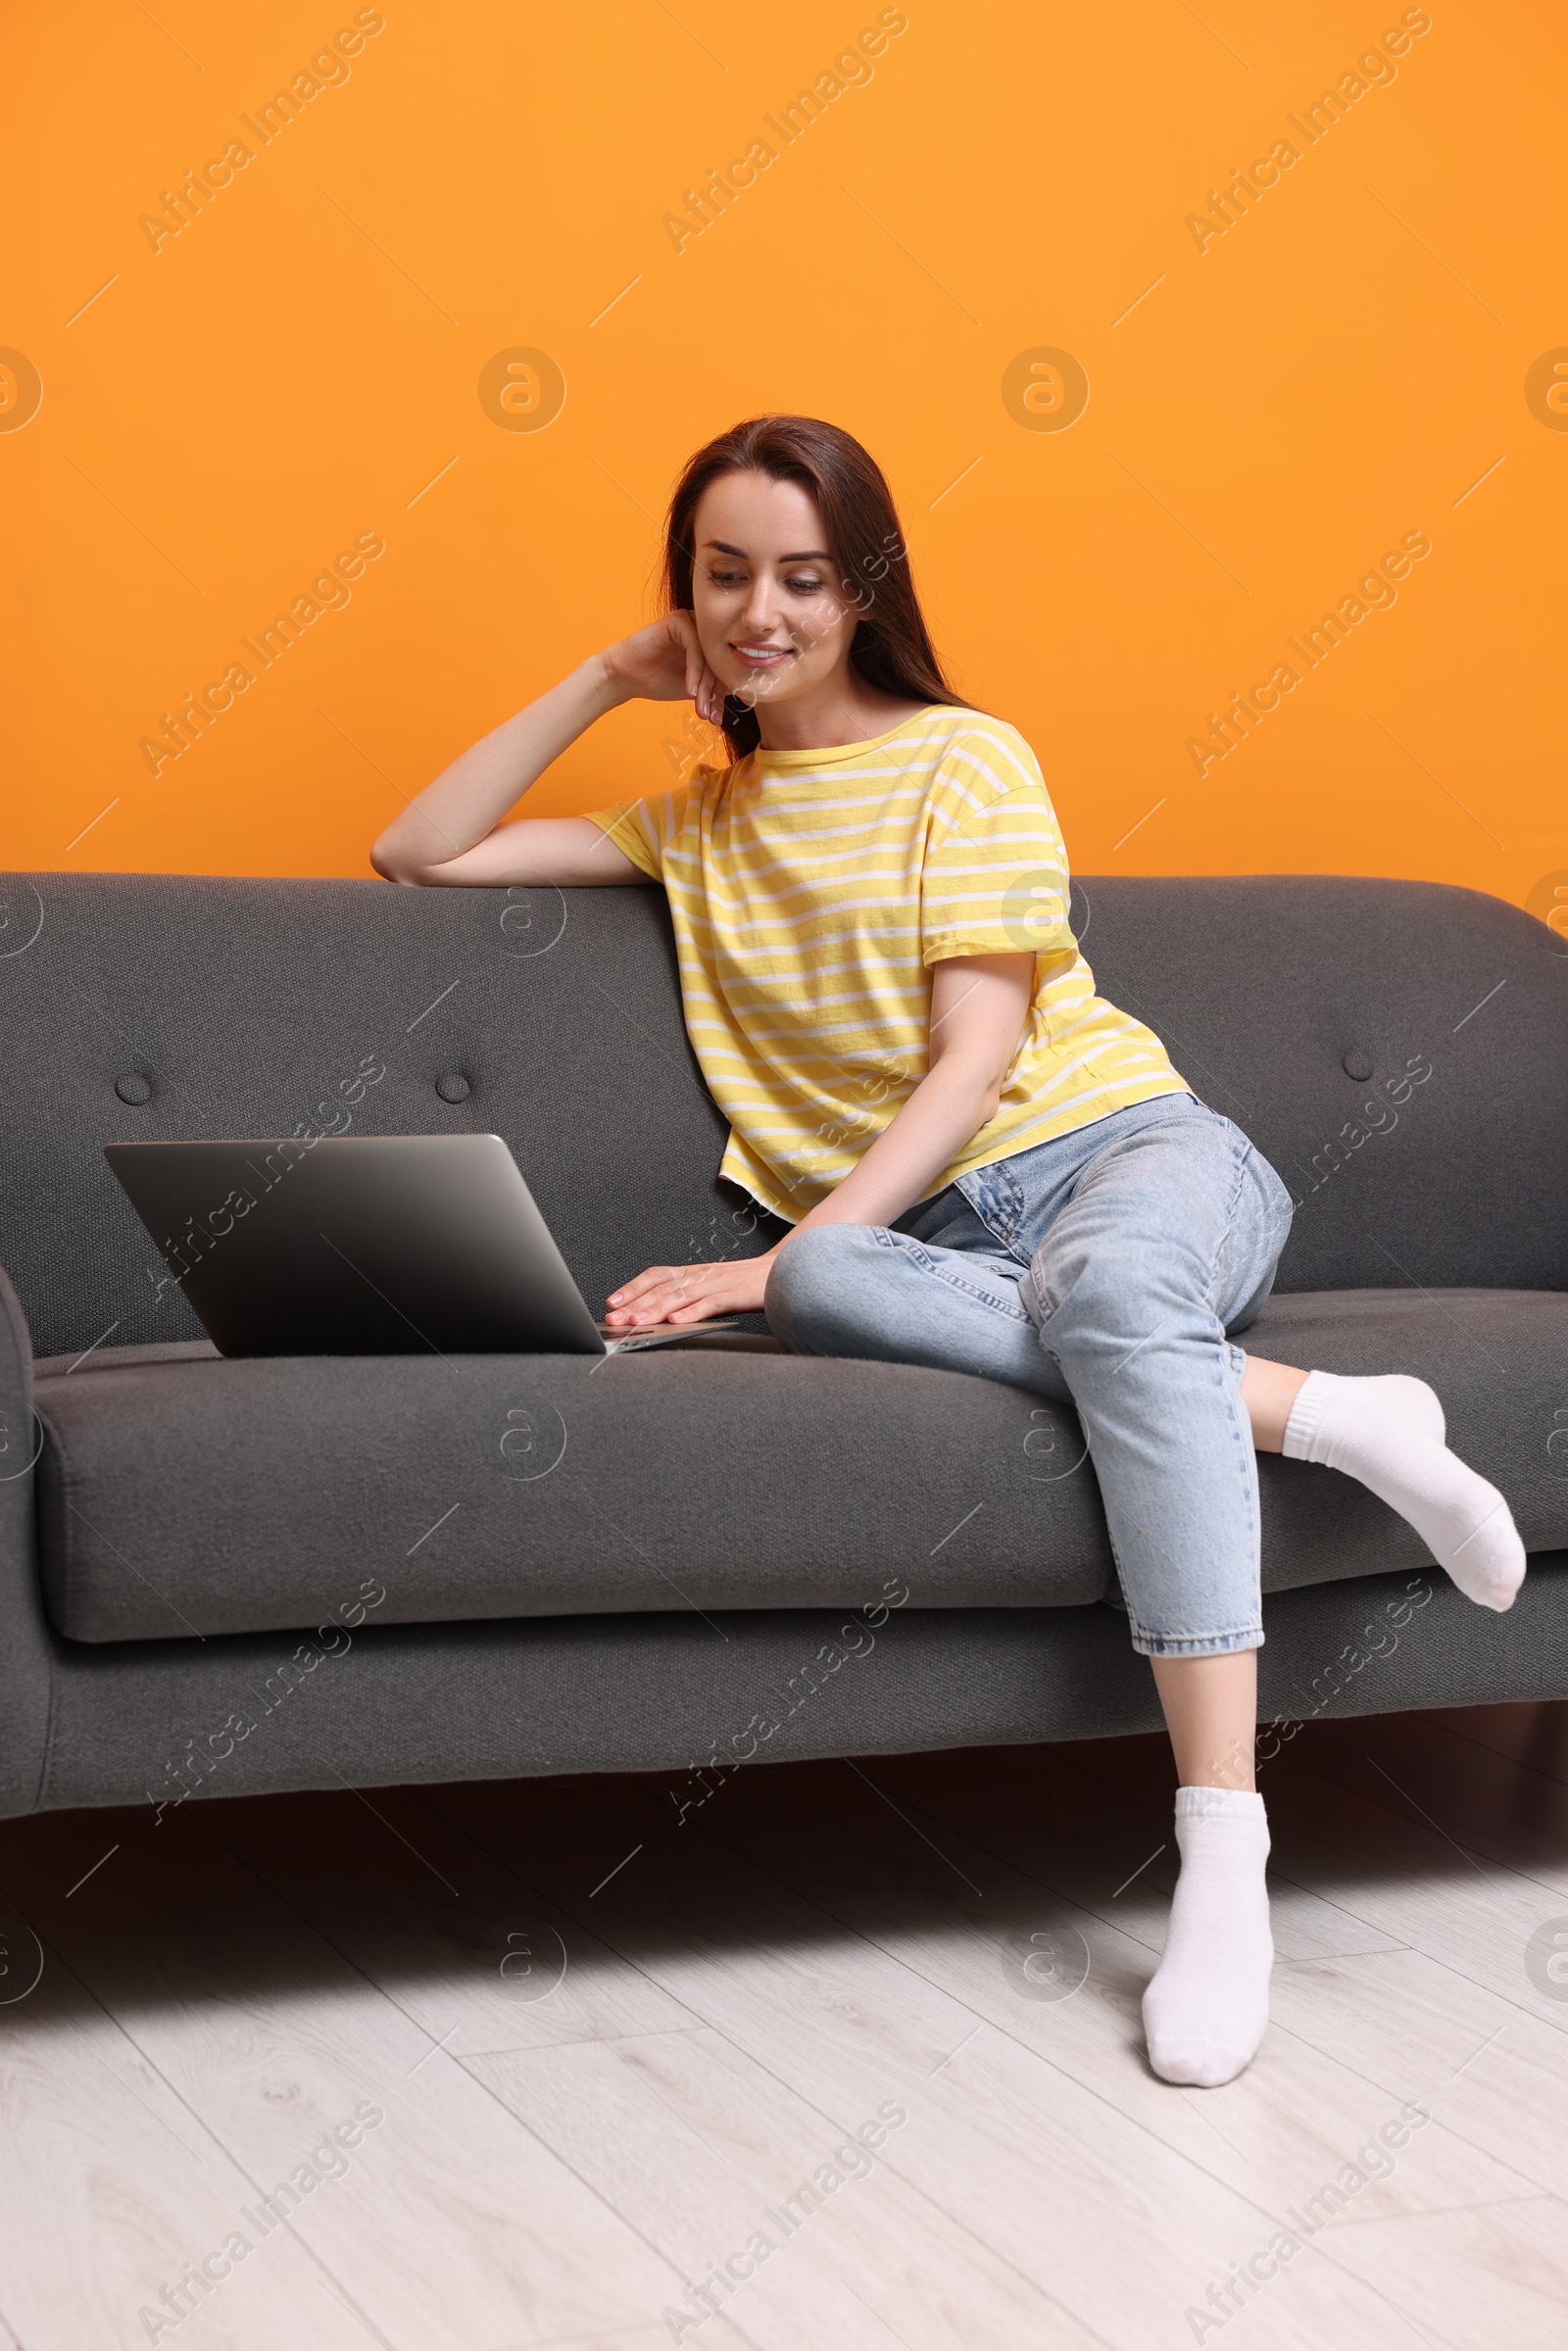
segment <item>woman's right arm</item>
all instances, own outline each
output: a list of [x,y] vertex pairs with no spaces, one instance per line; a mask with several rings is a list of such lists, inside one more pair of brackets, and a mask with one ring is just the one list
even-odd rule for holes
[[591,818],[579,816],[500,821],[551,763],[598,718],[628,700],[693,698],[704,715],[717,715],[722,698],[704,661],[689,613],[675,612],[583,661],[562,681],[461,755],[388,824],[370,850],[370,863],[388,880],[413,885],[603,884],[644,882],[648,878]]

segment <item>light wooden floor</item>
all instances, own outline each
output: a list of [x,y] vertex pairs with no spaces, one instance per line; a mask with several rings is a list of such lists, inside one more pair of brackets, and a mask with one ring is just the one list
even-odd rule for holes
[[[1276,2023],[1251,2072],[1220,2092],[1180,2091],[1154,2082],[1142,2058],[1136,2005],[1161,1938],[1171,1881],[1168,1764],[1156,1740],[744,1771],[678,1826],[664,1782],[591,1780],[194,1804],[174,1813],[80,1813],[0,1826],[0,2338],[28,2351],[105,2351],[154,2340],[208,2351],[477,2351],[582,2343],[632,2351],[676,2339],[662,2312],[760,2231],[776,2249],[678,2339],[709,2351],[1146,2350],[1201,2340],[1302,2351],[1547,2344],[1568,2334],[1568,1994],[1526,1950],[1555,1918],[1568,1947],[1568,1706],[1542,1705],[1309,1727],[1264,1772],[1275,1842]],[[1335,2180],[1346,2202],[1252,2299],[1207,2297]],[[380,2116],[270,2234],[247,2215],[360,2108]],[[137,2316],[237,2229],[254,2248],[185,2318]],[[1430,2113],[1380,2179],[1344,2171],[1408,2101]],[[878,2112],[896,2121],[863,2177],[833,2152]],[[786,2232],[778,2207],[825,2165],[822,2200]]]

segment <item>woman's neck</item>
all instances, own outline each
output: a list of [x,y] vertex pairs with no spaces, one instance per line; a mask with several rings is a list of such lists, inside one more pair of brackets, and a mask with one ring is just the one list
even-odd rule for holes
[[885,693],[851,674],[828,681],[815,695],[770,704],[760,697],[756,709],[762,750],[788,752],[838,748],[886,734],[927,706],[919,702]]

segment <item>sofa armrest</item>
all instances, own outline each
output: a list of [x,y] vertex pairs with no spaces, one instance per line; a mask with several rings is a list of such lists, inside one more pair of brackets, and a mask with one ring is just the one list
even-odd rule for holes
[[47,1745],[52,1675],[52,1640],[43,1611],[36,1558],[33,1468],[42,1442],[42,1429],[33,1412],[30,1338],[20,1300],[0,1268],[0,1817],[30,1811],[38,1805]]

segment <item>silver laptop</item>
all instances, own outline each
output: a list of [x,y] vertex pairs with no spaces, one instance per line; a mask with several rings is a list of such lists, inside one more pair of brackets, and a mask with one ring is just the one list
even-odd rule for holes
[[595,1321],[504,1139],[478,1134],[429,1137],[337,1137],[108,1144],[103,1152],[163,1257],[148,1273],[160,1295],[177,1285],[220,1352],[226,1356],[386,1353],[567,1352],[596,1355],[703,1337],[734,1321],[615,1335]]

